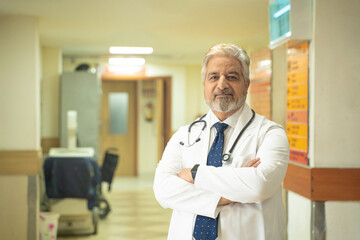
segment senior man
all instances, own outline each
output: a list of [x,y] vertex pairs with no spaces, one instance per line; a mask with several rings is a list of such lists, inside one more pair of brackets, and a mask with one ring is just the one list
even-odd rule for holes
[[289,145],[285,132],[281,126],[252,111],[245,101],[250,83],[249,76],[249,66],[250,60],[245,50],[233,44],[217,44],[208,50],[202,65],[202,74],[205,100],[211,110],[204,116],[188,126],[181,127],[173,136],[168,143],[156,170],[154,185],[155,197],[162,206],[173,210],[168,236],[169,240],[203,240],[207,239],[228,240],[280,240],[284,238],[284,223],[285,215],[282,201],[281,184],[286,172],[289,156]]

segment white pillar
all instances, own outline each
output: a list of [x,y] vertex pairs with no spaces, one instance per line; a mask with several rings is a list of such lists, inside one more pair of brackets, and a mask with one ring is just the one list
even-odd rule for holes
[[0,96],[0,148],[8,150],[27,149],[31,150],[40,148],[40,54],[37,21],[34,17],[7,16],[5,17],[0,17]]
[[[40,56],[38,26],[37,21],[34,17],[16,16],[1,16],[0,21],[0,143],[0,232],[1,239],[21,240],[25,239],[30,240],[37,239],[38,234],[37,230],[38,226],[39,199],[38,188],[39,184],[37,172],[33,169],[39,169],[37,154],[40,148]],[[22,170],[18,170],[21,166]]]

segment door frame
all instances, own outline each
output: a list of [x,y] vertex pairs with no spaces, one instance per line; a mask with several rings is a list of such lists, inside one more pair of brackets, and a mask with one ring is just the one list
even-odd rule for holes
[[[158,153],[157,151],[158,161],[159,161],[161,157],[167,142],[169,141],[172,135],[171,124],[171,114],[172,84],[172,80],[171,76],[121,76],[110,74],[101,74],[101,81],[136,81],[136,89],[137,91],[139,81],[151,81],[161,80],[163,83],[163,106],[163,114],[162,118],[163,126],[159,125],[160,121],[157,122],[157,128],[162,130],[163,137],[158,138]],[[135,158],[134,160],[135,176],[138,176],[138,153],[137,155],[138,147],[138,120],[135,123]],[[138,95],[136,90],[135,93],[135,119],[139,120],[138,119]]]

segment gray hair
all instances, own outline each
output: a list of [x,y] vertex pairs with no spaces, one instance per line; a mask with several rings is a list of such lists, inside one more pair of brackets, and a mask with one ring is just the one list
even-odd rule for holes
[[217,56],[223,56],[234,57],[238,59],[239,60],[242,67],[242,75],[245,81],[249,81],[249,71],[250,59],[248,55],[244,49],[234,44],[216,44],[208,50],[203,61],[202,66],[201,73],[203,81],[205,80],[206,69],[208,64],[208,63],[212,57]]

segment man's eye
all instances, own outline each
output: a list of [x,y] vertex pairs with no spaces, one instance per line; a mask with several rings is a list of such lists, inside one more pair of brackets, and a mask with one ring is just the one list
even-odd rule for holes
[[210,76],[209,80],[216,80],[218,77],[219,76]]
[[238,79],[236,75],[231,75],[226,77],[230,80],[237,80]]

